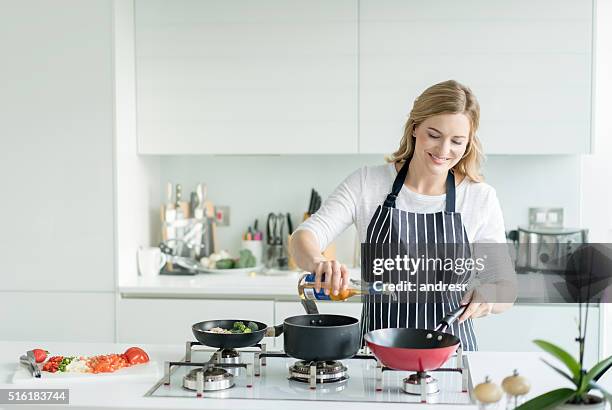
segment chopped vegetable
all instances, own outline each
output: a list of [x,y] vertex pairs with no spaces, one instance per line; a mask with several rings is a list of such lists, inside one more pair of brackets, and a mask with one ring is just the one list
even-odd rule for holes
[[258,326],[255,322],[249,321],[247,325],[247,326],[251,331],[255,331],[259,330]]
[[234,334],[251,333],[254,331],[260,330],[255,322],[249,321],[246,326],[242,321],[233,322],[232,329],[226,329],[219,327],[212,328],[208,330],[208,332],[224,334]]
[[36,363],[39,363],[44,362],[49,352],[43,349],[33,349],[32,352],[33,352]]
[[138,347],[129,347],[124,354],[128,361],[130,365],[137,364],[145,363],[149,361],[149,357],[146,352],[142,349]]
[[87,373],[104,373],[113,372],[119,369],[138,364],[149,362],[149,357],[145,351],[137,347],[131,347],[122,354],[117,354],[99,355],[90,357],[62,356],[54,356],[49,358],[43,365],[42,370],[53,373],[60,372]]
[[236,265],[237,268],[246,268],[255,267],[256,265],[256,261],[255,257],[252,252],[248,249],[244,249],[240,250],[240,255]]
[[42,370],[45,371],[49,372],[54,373],[58,370],[59,365],[62,361],[64,357],[62,356],[54,356],[48,359],[48,360],[43,366]]
[[235,264],[235,260],[228,258],[224,258],[226,259],[221,259],[217,261],[215,265],[217,269],[230,269],[234,268]]
[[130,366],[130,364],[124,355],[116,354],[110,354],[106,355],[102,355],[96,356],[89,358],[87,364],[91,369],[92,373],[102,373],[113,372],[119,369]]

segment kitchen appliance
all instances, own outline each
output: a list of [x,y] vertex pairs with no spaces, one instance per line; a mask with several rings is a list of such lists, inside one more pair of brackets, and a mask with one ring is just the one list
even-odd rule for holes
[[520,227],[516,230],[508,232],[508,238],[514,242],[515,246],[515,263],[517,272],[526,271],[565,271],[568,258],[581,244],[587,243],[588,231],[585,229],[533,227]]
[[[206,399],[283,400],[296,400],[314,403],[320,400],[342,402],[432,403],[447,404],[473,404],[469,393],[471,389],[468,364],[461,350],[441,367],[430,371],[436,374],[438,393],[427,393],[427,385],[418,383],[414,385],[413,394],[405,391],[403,387],[406,372],[387,368],[365,348],[351,357],[338,361],[314,362],[297,361],[280,350],[268,351],[266,343],[259,343],[254,346],[234,349],[238,359],[231,363],[224,362],[220,350],[190,340],[186,345],[184,358],[178,361],[165,362],[164,376],[146,393],[145,397],[177,397]],[[237,371],[232,375],[231,370]]]

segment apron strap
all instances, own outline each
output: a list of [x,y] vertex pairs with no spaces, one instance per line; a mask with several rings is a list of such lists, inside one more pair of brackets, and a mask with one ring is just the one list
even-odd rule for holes
[[[393,183],[392,191],[387,195],[383,206],[391,208],[395,208],[397,197],[404,183],[409,167],[409,161],[406,161],[398,173]],[[446,183],[446,212],[455,212],[455,180],[453,172],[448,172]]]
[[446,183],[446,212],[455,212],[455,180],[453,172],[448,172]]
[[396,199],[404,183],[405,179],[407,175],[409,165],[409,161],[406,161],[405,163],[399,171],[393,183],[392,191],[387,196],[384,203],[384,207],[395,208]]

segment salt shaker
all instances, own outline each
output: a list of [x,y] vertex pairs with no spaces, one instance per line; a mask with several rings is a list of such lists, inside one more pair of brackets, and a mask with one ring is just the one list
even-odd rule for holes
[[490,410],[498,408],[498,403],[501,398],[503,393],[501,388],[496,384],[492,382],[487,375],[484,382],[477,385],[473,390],[473,394],[479,404],[479,410]]
[[506,410],[513,410],[524,402],[526,394],[530,391],[530,382],[524,377],[519,375],[518,371],[514,368],[513,374],[503,379],[502,384],[502,388],[506,394]]

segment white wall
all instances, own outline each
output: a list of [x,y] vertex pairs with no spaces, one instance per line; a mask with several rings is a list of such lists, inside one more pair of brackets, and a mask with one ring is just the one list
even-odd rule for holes
[[[231,226],[218,228],[219,241],[222,247],[236,250],[239,245],[241,232],[257,217],[261,225],[268,212],[291,212],[295,224],[306,209],[310,191],[313,186],[325,198],[350,173],[361,166],[383,164],[383,158],[378,155],[330,155],[322,156],[161,156],[160,185],[168,181],[182,183],[185,198],[199,181],[208,183],[210,199],[218,204],[231,206]],[[527,224],[529,206],[560,206],[565,208],[565,218],[567,227],[579,225],[580,213],[579,207],[580,161],[579,156],[490,156],[484,165],[484,174],[487,182],[496,188],[504,214],[507,229],[515,228],[519,224]],[[339,238],[339,258],[348,262],[352,260],[353,236],[350,232]]]

